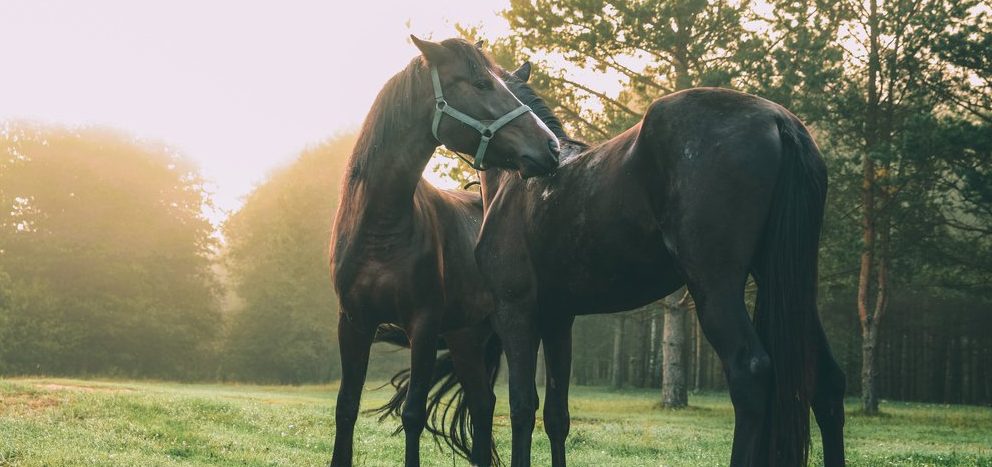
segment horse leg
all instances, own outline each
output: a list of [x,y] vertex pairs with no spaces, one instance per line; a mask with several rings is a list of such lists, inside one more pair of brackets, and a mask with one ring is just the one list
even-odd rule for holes
[[844,402],[844,396],[846,388],[846,377],[831,352],[822,325],[817,317],[811,335],[814,347],[813,352],[817,359],[815,374],[815,385],[811,402],[812,409],[821,432],[825,467],[835,467],[845,465],[843,428],[845,423]]
[[494,322],[502,340],[509,368],[509,391],[512,437],[511,467],[528,467],[531,463],[531,453],[532,435],[535,423],[535,413],[538,406],[538,399],[535,382],[537,353],[539,341],[538,331],[534,317],[536,307],[518,304],[512,305],[500,304],[494,317]]
[[[407,395],[401,413],[401,420],[405,435],[405,466],[410,467],[416,467],[420,465],[420,439],[427,422],[426,402],[431,386],[431,382],[437,353],[438,327],[428,318],[423,318],[415,321],[410,327],[411,359],[411,369]],[[413,316],[419,316],[416,312]]]
[[488,467],[493,463],[492,426],[495,398],[491,385],[490,372],[486,362],[487,341],[493,338],[491,329],[474,328],[464,331],[446,334],[445,336],[459,381],[465,393],[472,424],[472,439],[471,460],[473,466]]
[[571,362],[571,334],[574,316],[556,323],[542,325],[541,332],[547,372],[546,395],[543,415],[544,419],[545,430],[549,438],[552,456],[552,465],[556,467],[564,467],[566,463],[565,443],[570,427],[570,420],[568,406],[568,396]]
[[735,428],[730,466],[759,466],[768,465],[766,431],[765,425],[772,391],[772,375],[770,358],[759,339],[747,312],[743,295],[743,278],[697,284],[689,281],[689,287],[697,307],[697,315],[704,334],[716,351],[723,365],[735,413]]
[[331,466],[352,466],[354,426],[357,420],[362,391],[366,376],[370,350],[376,326],[366,326],[351,320],[345,312],[339,316],[338,327],[339,346],[342,368],[342,375],[335,412],[335,425],[336,429]]

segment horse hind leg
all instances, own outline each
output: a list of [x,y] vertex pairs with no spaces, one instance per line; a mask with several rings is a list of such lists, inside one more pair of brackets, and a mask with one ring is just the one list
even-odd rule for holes
[[844,442],[843,428],[845,423],[844,398],[846,387],[846,377],[831,352],[821,323],[817,317],[811,335],[814,347],[813,352],[817,360],[815,371],[815,383],[811,405],[817,423],[820,428],[824,457],[824,467],[837,467],[845,465]]
[[486,324],[485,329],[476,328],[464,331],[446,334],[445,338],[448,343],[456,374],[465,394],[465,399],[471,419],[472,431],[471,461],[474,466],[487,467],[493,464],[492,425],[495,401],[486,354],[491,339],[497,339]]
[[411,366],[407,397],[402,408],[401,417],[402,424],[405,435],[405,466],[410,467],[416,467],[420,465],[420,439],[427,422],[427,414],[426,403],[431,386],[433,372],[437,354],[438,326],[429,318],[424,318],[414,322],[409,328],[411,347]]
[[361,397],[367,371],[370,349],[375,331],[375,326],[367,326],[353,321],[343,312],[339,318],[338,327],[339,348],[342,366],[342,377],[335,412],[335,438],[331,466],[352,466],[354,427],[357,421]]
[[725,282],[721,284],[694,284],[690,280],[689,289],[696,303],[698,318],[704,334],[722,361],[735,413],[735,426],[730,466],[761,466],[770,464],[767,455],[766,425],[772,391],[772,372],[770,359],[751,322],[743,299],[743,280]]

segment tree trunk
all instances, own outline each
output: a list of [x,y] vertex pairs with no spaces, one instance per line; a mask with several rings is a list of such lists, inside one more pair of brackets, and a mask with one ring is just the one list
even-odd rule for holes
[[611,375],[611,386],[615,389],[619,389],[623,387],[624,379],[624,367],[623,348],[624,332],[625,316],[621,314],[616,316],[615,321],[612,362]]
[[660,314],[655,304],[651,304],[652,309],[650,327],[650,357],[648,372],[650,380],[649,384],[653,387],[659,387],[661,382],[660,375],[660,366],[659,362],[660,348],[659,328]]
[[684,294],[681,290],[665,299],[665,319],[663,337],[663,365],[662,406],[668,408],[679,408],[687,406],[687,380],[686,341],[686,310],[679,298]]
[[[871,0],[868,22],[869,43],[866,121],[864,130],[865,150],[862,156],[862,239],[857,304],[862,333],[862,409],[867,414],[876,414],[878,410],[876,357],[878,324],[885,307],[886,289],[886,275],[884,258],[876,241],[879,234],[876,201],[876,169],[874,152],[878,149],[880,141],[879,104],[878,81],[881,70],[879,55],[879,21],[877,0]],[[876,291],[877,295],[874,310],[870,303],[870,295],[872,287],[873,272],[877,274]]]
[[876,339],[877,335],[873,326],[868,330],[862,332],[862,371],[861,375],[862,393],[862,410],[868,414],[877,414],[878,410],[877,380],[876,355]]
[[650,357],[650,328],[645,320],[650,318],[650,309],[643,309],[639,314],[638,319],[639,349],[638,372],[638,387],[648,387],[648,365]]
[[970,354],[969,339],[965,336],[961,336],[961,342],[960,353],[961,361],[960,365],[962,378],[961,376],[960,393],[961,391],[960,401],[966,404],[970,403],[970,368],[969,361]]
[[695,371],[693,389],[697,394],[702,388],[703,358],[703,337],[700,324],[697,317],[693,317],[692,319],[694,331],[695,346],[694,359],[694,367]]
[[952,391],[953,387],[953,361],[954,339],[953,337],[948,340],[946,350],[944,385],[943,402],[948,403],[953,401]]

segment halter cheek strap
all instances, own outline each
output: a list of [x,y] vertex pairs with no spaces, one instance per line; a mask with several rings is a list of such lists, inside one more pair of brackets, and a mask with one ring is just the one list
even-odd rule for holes
[[522,114],[532,112],[530,107],[523,104],[494,121],[480,121],[448,105],[443,95],[437,68],[432,66],[431,75],[435,98],[435,110],[432,125],[432,132],[435,138],[440,142],[438,131],[441,118],[445,114],[477,130],[481,136],[480,142],[472,163],[472,167],[478,170],[485,170],[484,159],[489,142],[498,130]]

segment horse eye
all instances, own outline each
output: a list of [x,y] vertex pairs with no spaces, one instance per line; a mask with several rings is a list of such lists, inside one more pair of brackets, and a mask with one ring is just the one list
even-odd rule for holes
[[479,80],[473,83],[474,87],[475,87],[481,90],[490,90],[494,89],[492,81],[488,80]]

